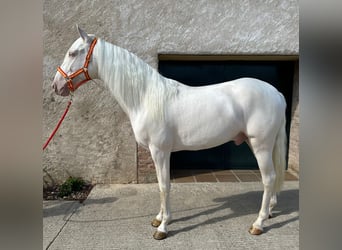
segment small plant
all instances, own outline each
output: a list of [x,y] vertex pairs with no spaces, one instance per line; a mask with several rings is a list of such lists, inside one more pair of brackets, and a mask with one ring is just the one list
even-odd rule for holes
[[68,196],[74,192],[76,192],[81,191],[83,187],[85,184],[85,182],[82,178],[78,177],[71,177],[71,176],[60,186],[59,195],[61,197]]

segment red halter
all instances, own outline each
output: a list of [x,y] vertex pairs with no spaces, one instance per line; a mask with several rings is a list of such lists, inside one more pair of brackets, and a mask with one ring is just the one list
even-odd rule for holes
[[[83,84],[91,79],[88,73],[88,67],[92,53],[97,41],[97,37],[96,39],[95,37],[91,44],[87,55],[86,58],[83,68],[78,69],[78,70],[70,75],[68,75],[63,71],[61,67],[58,67],[57,70],[64,78],[66,81],[68,85],[69,90],[72,92],[74,91]],[[75,87],[74,87],[72,80],[79,75],[81,74],[84,73],[86,79],[83,80],[76,84],[75,83]]]

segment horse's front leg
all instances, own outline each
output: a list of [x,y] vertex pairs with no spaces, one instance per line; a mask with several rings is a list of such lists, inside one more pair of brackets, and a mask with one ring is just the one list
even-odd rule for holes
[[162,150],[153,146],[150,146],[151,155],[155,165],[158,181],[160,192],[161,208],[159,213],[156,217],[152,222],[152,226],[158,227],[156,232],[154,233],[153,237],[158,240],[165,239],[167,236],[167,224],[171,219],[170,204],[169,200],[170,188],[170,151]]

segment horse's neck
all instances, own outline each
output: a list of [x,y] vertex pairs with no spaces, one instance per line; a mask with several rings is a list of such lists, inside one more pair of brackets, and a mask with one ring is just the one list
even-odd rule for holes
[[124,49],[111,44],[102,40],[99,40],[99,47],[95,46],[94,54],[97,60],[98,76],[109,88],[118,102],[126,113],[130,116],[132,114],[138,112],[142,109],[146,109],[155,115],[159,115],[164,112],[162,107],[165,103],[166,98],[176,92],[176,87],[177,83],[163,77],[154,69],[133,54]]

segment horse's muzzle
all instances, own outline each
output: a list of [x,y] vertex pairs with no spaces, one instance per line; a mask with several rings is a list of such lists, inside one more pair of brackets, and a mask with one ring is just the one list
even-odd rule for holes
[[59,90],[57,85],[54,81],[51,86],[54,90],[57,95],[63,96],[67,96],[71,93],[70,92],[67,86],[66,85],[66,84],[62,86]]

